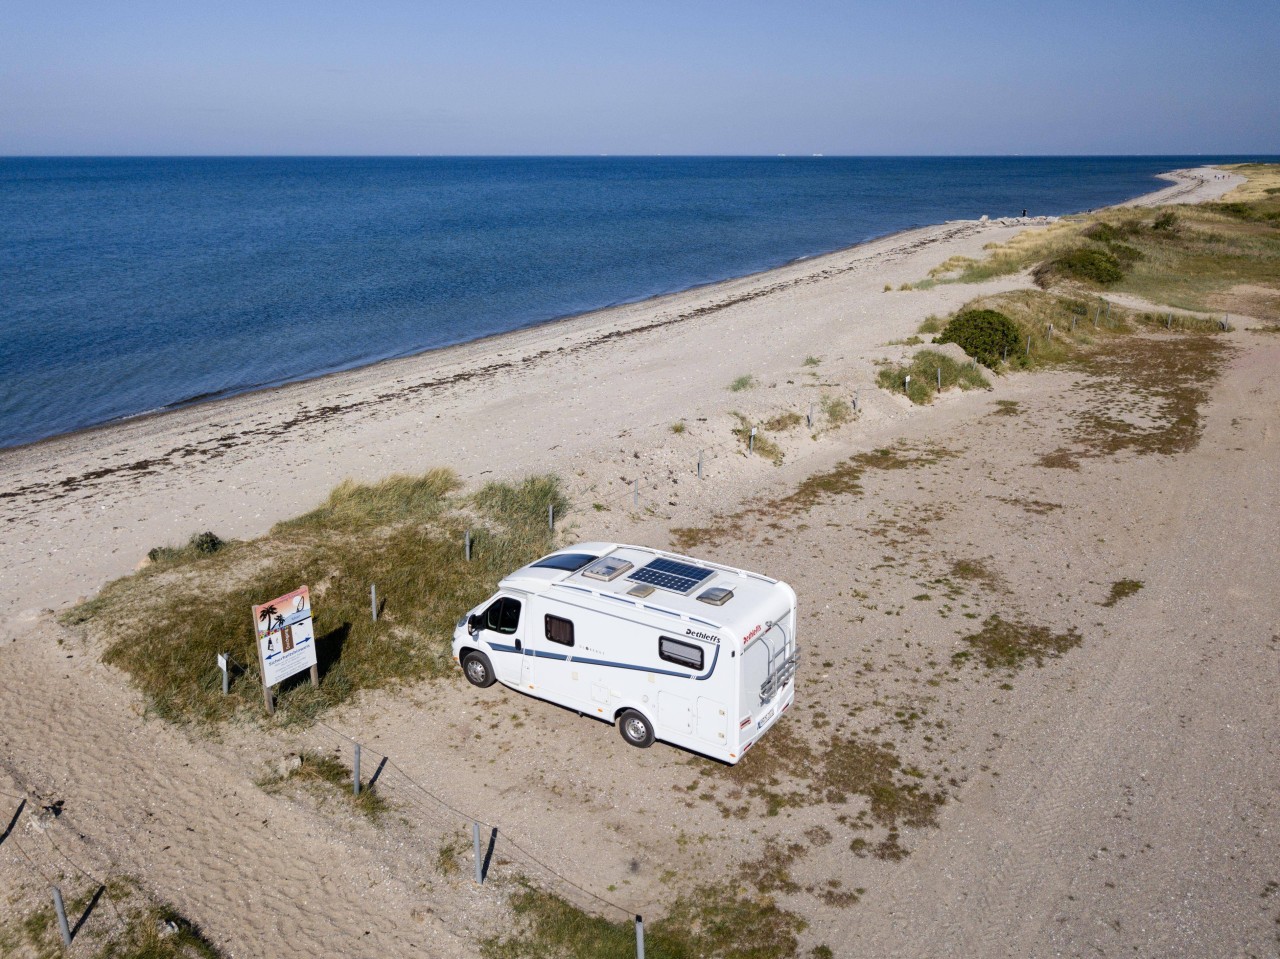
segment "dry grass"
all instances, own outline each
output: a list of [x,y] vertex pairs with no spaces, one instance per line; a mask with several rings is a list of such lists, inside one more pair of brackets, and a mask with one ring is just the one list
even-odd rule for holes
[[853,408],[847,400],[824,393],[820,398],[820,406],[826,418],[829,429],[836,429],[853,419],[855,415]]
[[[752,428],[750,421],[743,415],[735,411],[731,415],[737,420],[739,425],[731,430],[733,435],[741,441],[745,450],[769,460],[776,466],[780,466],[785,458],[782,450],[761,428],[757,428],[754,439],[751,434]],[[801,419],[798,414],[792,414]]]
[[795,411],[790,411],[777,415],[763,422],[762,428],[771,432],[783,432],[795,428],[805,421],[805,417]]
[[83,956],[87,959],[222,959],[223,954],[205,936],[201,929],[168,904],[147,899],[141,892],[139,884],[130,877],[108,877],[103,886],[81,884],[73,888],[63,884],[67,917],[73,927],[102,911],[111,917],[111,922],[96,927],[91,923],[75,931],[71,951],[63,949],[54,911],[51,906],[44,906],[15,921],[0,924],[0,955],[53,959],[67,955]]
[[1245,176],[1248,180],[1221,198],[1226,202],[1265,203],[1280,194],[1280,164],[1245,163],[1224,166],[1223,169]]
[[[231,544],[212,554],[183,553],[107,585],[96,598],[72,608],[63,618],[105,644],[104,660],[126,671],[147,697],[152,711],[171,722],[207,724],[262,714],[251,606],[306,584],[311,589],[321,682],[316,689],[300,675],[278,687],[276,722],[306,720],[364,690],[383,688],[444,674],[452,665],[449,643],[457,616],[490,593],[502,575],[546,552],[553,542],[546,521],[548,503],[562,515],[566,505],[555,477],[535,477],[518,484],[489,484],[469,497],[458,493],[458,480],[448,471],[434,470],[421,477],[398,476],[369,486],[343,482],[317,510],[279,524],[257,541]],[[222,697],[215,657],[226,652],[245,672],[236,674],[229,696]],[[376,624],[371,619],[369,589],[376,583],[381,610]],[[463,536],[473,529],[473,562],[463,561]]]

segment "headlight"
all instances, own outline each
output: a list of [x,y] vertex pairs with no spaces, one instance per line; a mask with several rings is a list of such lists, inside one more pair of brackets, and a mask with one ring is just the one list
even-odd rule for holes
[[468,620],[468,615],[464,614],[458,621],[455,628],[460,629],[466,625]]

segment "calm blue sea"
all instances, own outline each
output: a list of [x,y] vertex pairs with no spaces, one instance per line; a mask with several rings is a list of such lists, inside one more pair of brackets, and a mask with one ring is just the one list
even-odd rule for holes
[[759,270],[913,226],[979,215],[1060,214],[1112,203],[1161,186],[1152,175],[1209,158],[356,158],[0,159],[0,446],[10,446],[152,410],[341,370]]

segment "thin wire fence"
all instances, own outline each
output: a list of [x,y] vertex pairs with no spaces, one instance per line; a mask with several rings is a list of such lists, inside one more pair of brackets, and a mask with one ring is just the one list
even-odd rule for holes
[[[490,822],[459,808],[425,786],[387,755],[378,753],[361,746],[362,758],[375,757],[386,762],[377,764],[375,784],[383,796],[419,809],[443,829],[456,829],[478,825],[486,835],[482,850],[490,866],[501,863],[500,853],[506,852],[509,861],[522,864],[521,875],[548,891],[564,896],[565,892],[580,905],[584,901],[591,903],[590,908],[597,909],[602,906],[628,919],[636,914],[635,909],[620,904],[587,888],[533,853],[529,848],[511,838],[499,824]],[[331,734],[327,744],[332,749],[335,737],[345,747],[355,750],[356,740],[325,722],[317,720],[316,727],[308,731],[315,741],[325,743],[325,738],[318,732],[321,728]],[[542,881],[530,875],[530,871],[540,874]]]

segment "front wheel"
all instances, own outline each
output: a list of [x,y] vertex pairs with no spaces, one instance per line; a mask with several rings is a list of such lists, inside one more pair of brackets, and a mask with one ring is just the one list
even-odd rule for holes
[[462,661],[462,669],[467,680],[476,687],[486,688],[494,684],[495,678],[489,659],[483,653],[472,651],[465,655]]
[[627,743],[638,748],[646,748],[652,745],[655,738],[652,726],[645,716],[636,710],[625,710],[619,718],[619,728],[622,736]]

